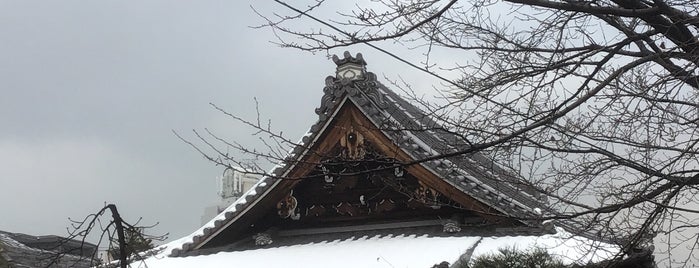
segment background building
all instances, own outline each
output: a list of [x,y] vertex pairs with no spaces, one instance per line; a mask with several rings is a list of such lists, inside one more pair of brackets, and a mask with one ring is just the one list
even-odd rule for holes
[[218,193],[220,200],[217,204],[205,208],[203,216],[201,218],[202,225],[205,224],[215,216],[224,210],[251,188],[260,178],[260,176],[255,174],[250,174],[231,169],[227,169],[222,176],[217,177]]
[[86,242],[53,235],[47,235],[37,236],[19,233],[15,233],[0,231],[0,267],[73,267],[78,268],[95,266],[98,262],[92,258],[97,249],[96,245]]

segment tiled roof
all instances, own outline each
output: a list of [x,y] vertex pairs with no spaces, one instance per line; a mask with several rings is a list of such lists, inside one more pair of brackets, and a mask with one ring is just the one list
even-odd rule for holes
[[575,236],[560,229],[554,234],[524,235],[501,235],[485,234],[486,236],[464,233],[448,236],[439,235],[437,230],[406,230],[375,232],[338,233],[290,237],[277,237],[271,245],[260,248],[250,249],[216,248],[199,255],[180,258],[150,258],[142,263],[131,266],[155,268],[204,267],[302,267],[306,268],[313,267],[430,267],[444,261],[454,264],[458,261],[465,262],[474,257],[495,252],[501,248],[512,248],[527,249],[536,247],[545,249],[551,254],[560,258],[566,263],[581,263],[596,262],[610,258],[620,251],[618,247]]
[[[457,232],[447,233],[443,231],[443,225],[438,223],[431,225],[408,227],[402,227],[346,231],[346,228],[326,228],[306,229],[299,231],[280,231],[273,234],[273,243],[269,245],[265,246],[256,245],[254,239],[251,238],[235,244],[198,250],[183,256],[192,256],[213,254],[221,252],[243,251],[264,248],[273,248],[316,243],[327,243],[333,241],[348,241],[355,240],[362,237],[388,238],[393,237],[404,237],[411,236],[436,238],[439,237],[498,237],[521,236],[538,236],[554,234],[556,230],[545,230],[541,228],[519,227],[504,227],[477,225],[466,227]],[[338,232],[334,229],[345,229],[345,231]]]
[[[73,251],[77,249],[72,247],[64,248],[62,242],[78,242],[54,236],[50,236],[38,237],[21,234],[9,233],[0,231],[0,258],[4,259],[12,267],[75,267],[79,268],[84,267],[90,267],[97,263],[87,257],[73,255]],[[24,240],[28,237],[32,237],[35,243],[41,242],[41,238],[47,238],[51,240],[55,238],[63,239],[53,247],[44,249],[36,247]],[[88,243],[84,246],[89,249],[95,250],[96,246]],[[79,248],[76,253],[80,253],[83,249]],[[72,252],[68,255],[66,252]]]
[[[359,80],[351,80],[330,76],[326,78],[326,83],[320,106],[316,109],[319,119],[302,138],[298,146],[291,151],[287,161],[281,163],[270,172],[271,176],[265,176],[247,193],[212,220],[191,235],[168,247],[172,256],[179,256],[191,250],[224,228],[242,214],[261,197],[265,195],[279,182],[278,177],[284,177],[294,166],[294,160],[303,156],[329,123],[344,102],[352,102],[388,137],[406,153],[417,159],[447,153],[466,148],[466,143],[457,135],[441,130],[439,125],[422,111],[377,81],[375,74],[368,72]],[[483,203],[496,209],[505,215],[520,218],[537,217],[536,208],[546,208],[545,201],[536,198],[536,192],[517,182],[517,177],[509,173],[479,153],[473,153],[468,155],[464,155],[420,163],[450,184]],[[345,59],[335,60],[341,63],[365,63],[360,54],[355,58],[345,52]],[[521,221],[529,225],[539,225],[534,221]]]
[[[536,217],[535,208],[546,209],[545,200],[536,197],[540,196],[534,189],[523,183],[514,175],[499,166],[480,153],[477,152],[458,156],[421,163],[459,189],[486,204],[501,211],[506,215],[523,218]],[[468,148],[467,143],[459,136],[444,129],[421,110],[381,84],[379,89],[387,100],[385,104],[384,115],[375,115],[373,119],[389,127],[383,131],[391,138],[404,150],[418,159],[460,151]],[[392,126],[383,122],[394,122]]]

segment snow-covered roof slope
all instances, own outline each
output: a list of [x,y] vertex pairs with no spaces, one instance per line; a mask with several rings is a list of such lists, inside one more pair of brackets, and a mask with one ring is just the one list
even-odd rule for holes
[[[29,236],[29,235],[0,232],[0,257],[9,263],[9,267],[75,267],[79,268],[84,267],[90,267],[97,262],[88,257],[78,256],[82,248],[70,247],[69,243],[74,241],[54,236],[43,236],[50,238],[56,238],[56,245],[51,247],[53,250],[47,250],[30,246],[20,241],[15,237],[31,237],[39,241],[41,237]],[[86,250],[93,249],[97,249],[95,245],[85,245]],[[79,244],[76,246],[83,246]]]
[[[272,189],[279,181],[276,177],[283,177],[289,169],[294,166],[293,162],[289,163],[282,162],[273,168],[268,175],[263,177],[237,200],[215,217],[191,234],[161,246],[159,255],[168,255],[177,256],[182,252],[189,251],[202,241],[208,238],[217,231],[219,231],[241,214],[258,200]],[[320,120],[310,127],[309,131],[303,136],[296,147],[289,153],[289,157],[298,157],[306,151],[314,138],[318,135],[321,129],[325,127],[329,120]]]
[[287,246],[218,253],[188,257],[153,257],[139,263],[133,263],[131,267],[170,268],[199,267],[205,268],[224,267],[285,267],[289,268],[330,267],[340,268],[371,267],[399,267],[403,268],[414,267],[425,268],[446,261],[452,264],[461,258],[469,259],[484,254],[495,253],[500,248],[508,248],[529,249],[535,247],[542,248],[561,258],[567,263],[586,263],[590,261],[596,262],[613,257],[618,251],[618,247],[575,236],[560,229],[557,233],[538,236],[516,236],[494,237],[467,236],[455,237],[433,237],[426,235],[418,236],[412,235],[356,237],[346,239]]
[[221,227],[224,223],[240,213],[249,206],[252,201],[265,190],[266,190],[270,187],[269,183],[273,183],[273,179],[266,176],[261,179],[236,201],[218,215],[189,235],[167,243],[157,248],[158,253],[157,256],[162,257],[172,255],[177,255],[179,251],[185,250],[203,237],[208,235],[216,229]]
[[166,267],[170,268],[189,267],[229,267],[234,264],[238,267],[336,267],[428,267],[445,260],[450,261],[455,260],[478,241],[477,237],[454,238],[438,238],[402,236],[400,237],[362,237],[351,240],[325,242],[274,248],[270,248],[231,252],[224,252],[208,255],[179,258],[150,259],[146,260],[147,267],[154,268]]

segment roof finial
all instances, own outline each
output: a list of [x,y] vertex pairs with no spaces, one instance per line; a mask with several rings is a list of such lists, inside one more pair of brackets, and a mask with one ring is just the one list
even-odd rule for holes
[[367,64],[363,57],[361,53],[357,53],[355,58],[348,51],[344,51],[344,58],[340,59],[337,55],[333,55],[332,59],[337,66],[336,73],[336,78],[341,79],[356,80],[363,79],[366,73],[366,66]]

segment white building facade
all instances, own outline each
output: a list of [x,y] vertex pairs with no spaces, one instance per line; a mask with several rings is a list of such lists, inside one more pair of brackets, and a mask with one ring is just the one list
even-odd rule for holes
[[201,218],[202,226],[229,206],[249,190],[254,184],[258,182],[261,177],[260,175],[247,173],[232,169],[227,169],[222,176],[217,177],[218,195],[220,199],[218,203],[214,205],[205,208],[203,216]]

